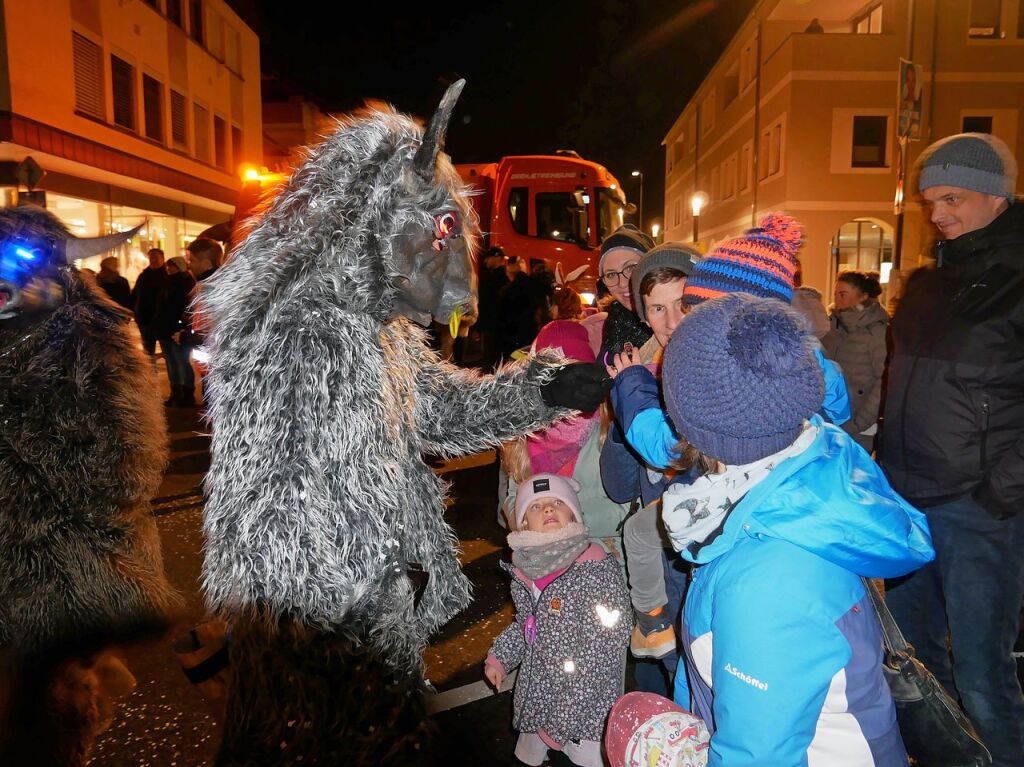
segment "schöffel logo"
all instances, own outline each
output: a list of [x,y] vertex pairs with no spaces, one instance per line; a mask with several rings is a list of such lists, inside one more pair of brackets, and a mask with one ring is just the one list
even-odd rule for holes
[[731,674],[746,683],[760,690],[764,691],[768,691],[768,684],[746,674],[738,670],[729,663],[725,664],[725,671]]

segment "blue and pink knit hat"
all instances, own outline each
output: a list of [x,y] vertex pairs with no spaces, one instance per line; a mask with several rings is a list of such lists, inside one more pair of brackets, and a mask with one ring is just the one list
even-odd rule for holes
[[783,214],[774,213],[766,216],[757,228],[749,230],[742,236],[722,242],[696,265],[689,277],[683,295],[684,304],[692,305],[731,293],[746,293],[765,298],[775,298],[791,304],[796,268],[796,255],[802,242],[802,227],[794,218]]

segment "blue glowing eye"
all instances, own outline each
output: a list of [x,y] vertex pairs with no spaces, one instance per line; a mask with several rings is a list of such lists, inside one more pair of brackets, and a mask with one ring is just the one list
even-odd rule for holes
[[36,254],[30,251],[19,247],[15,249],[16,255],[23,259],[28,260],[35,260]]

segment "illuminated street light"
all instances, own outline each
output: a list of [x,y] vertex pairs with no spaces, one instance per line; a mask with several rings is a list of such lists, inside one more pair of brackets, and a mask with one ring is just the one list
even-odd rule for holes
[[706,205],[708,201],[708,196],[702,192],[697,192],[691,198],[690,203],[693,220],[693,232],[692,239],[695,244],[699,239],[699,219],[701,211]]
[[633,177],[639,178],[639,194],[638,217],[639,228],[642,229],[643,223],[643,173],[639,170],[633,170],[630,175]]
[[656,242],[660,231],[660,226],[658,223],[654,223],[651,227],[652,237]]

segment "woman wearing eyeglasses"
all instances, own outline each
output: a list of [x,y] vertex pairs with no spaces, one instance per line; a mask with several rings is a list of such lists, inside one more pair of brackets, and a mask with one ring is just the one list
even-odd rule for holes
[[585,325],[592,334],[596,327],[601,327],[599,348],[597,356],[598,362],[608,363],[627,343],[638,349],[651,337],[651,330],[641,322],[634,310],[630,284],[630,276],[637,263],[655,245],[650,238],[634,226],[627,224],[618,228],[602,242],[599,264],[599,278],[610,294],[607,304],[602,307],[603,312],[584,321]]

